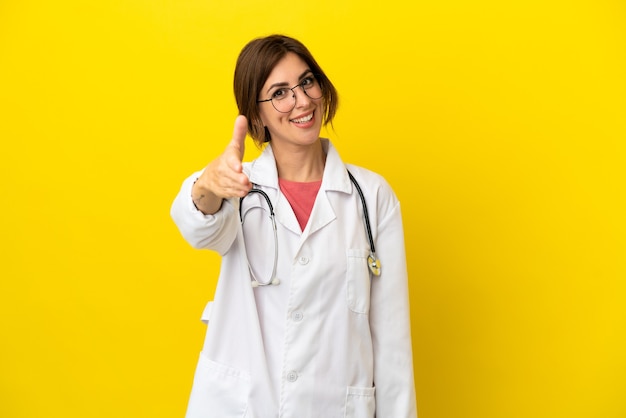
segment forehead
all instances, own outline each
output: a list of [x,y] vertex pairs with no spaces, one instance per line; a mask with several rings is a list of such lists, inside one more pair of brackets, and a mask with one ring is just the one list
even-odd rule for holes
[[304,60],[294,53],[289,52],[275,65],[268,77],[264,85],[266,87],[273,85],[271,84],[287,82],[288,83],[298,82],[301,75],[306,71],[310,69],[308,64]]

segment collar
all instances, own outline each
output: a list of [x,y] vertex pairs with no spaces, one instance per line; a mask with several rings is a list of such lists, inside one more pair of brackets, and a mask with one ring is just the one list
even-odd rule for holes
[[[322,146],[326,154],[326,160],[322,182],[321,189],[329,191],[337,191],[347,193],[351,193],[351,183],[347,173],[346,167],[335,148],[329,140],[325,138],[321,138]],[[266,147],[258,158],[249,163],[247,169],[250,180],[253,184],[261,186],[269,187],[279,190],[278,178],[275,158],[270,143]]]

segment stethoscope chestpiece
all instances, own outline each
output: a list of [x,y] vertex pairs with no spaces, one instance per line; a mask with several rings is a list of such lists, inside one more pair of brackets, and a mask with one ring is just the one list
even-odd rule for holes
[[368,265],[371,272],[376,276],[380,276],[381,272],[381,264],[379,259],[377,258],[375,253],[371,253],[368,257],[367,262],[368,260]]

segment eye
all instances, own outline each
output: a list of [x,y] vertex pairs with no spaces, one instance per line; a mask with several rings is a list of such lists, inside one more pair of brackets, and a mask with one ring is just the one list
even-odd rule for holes
[[281,100],[287,97],[289,90],[288,88],[281,88],[276,90],[272,93],[271,98],[277,100]]
[[315,78],[313,75],[309,75],[311,76],[308,76],[302,80],[301,85],[305,88],[311,87],[311,86],[315,84]]

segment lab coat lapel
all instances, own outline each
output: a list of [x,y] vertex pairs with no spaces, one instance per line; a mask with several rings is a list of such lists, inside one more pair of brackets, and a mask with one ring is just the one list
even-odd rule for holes
[[259,157],[252,162],[248,174],[251,182],[256,186],[260,186],[264,188],[273,204],[277,222],[294,233],[300,235],[301,229],[290,205],[286,198],[279,192],[278,177],[276,163],[271,146],[269,143]]
[[[331,202],[331,195],[337,192],[350,193],[351,188],[350,181],[345,166],[334,148],[327,139],[322,139],[322,143],[327,156],[321,188],[318,194],[308,223],[302,237],[303,242],[309,236],[327,225],[331,222],[336,219],[336,213]],[[333,198],[332,201],[337,201]]]
[[336,217],[335,213],[328,199],[328,197],[324,189],[321,187],[316,198],[312,212],[308,222],[302,234],[302,243],[308,237],[334,220]]
[[276,217],[276,221],[292,232],[298,235],[300,235],[302,231],[296,217],[290,204],[282,193],[278,193],[277,202]]

